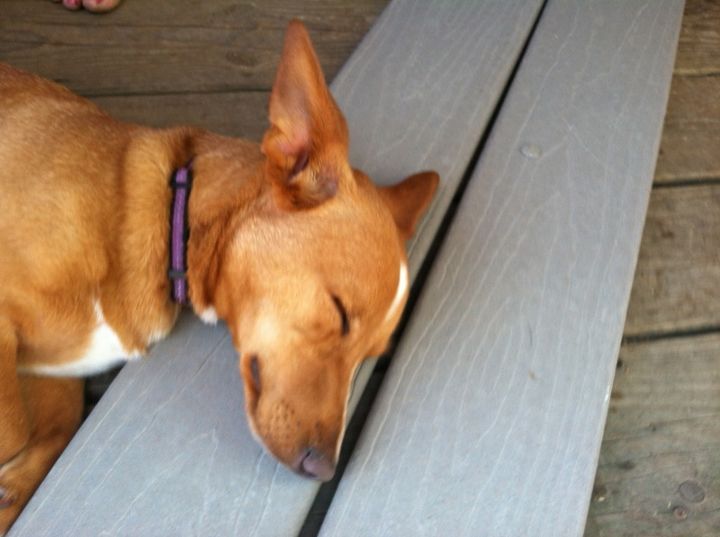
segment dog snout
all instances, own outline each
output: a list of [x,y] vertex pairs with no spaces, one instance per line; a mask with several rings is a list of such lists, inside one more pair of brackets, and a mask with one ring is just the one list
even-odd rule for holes
[[333,457],[329,456],[317,448],[311,447],[301,451],[293,465],[293,469],[301,475],[322,481],[329,481],[334,476],[336,465]]

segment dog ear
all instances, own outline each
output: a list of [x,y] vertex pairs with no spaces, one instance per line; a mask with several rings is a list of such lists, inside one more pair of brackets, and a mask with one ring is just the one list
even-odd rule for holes
[[408,240],[415,233],[415,226],[430,204],[439,183],[439,175],[433,171],[427,171],[412,175],[395,185],[387,187],[378,187],[381,197],[389,208],[403,239]]
[[345,121],[329,91],[306,29],[300,21],[294,20],[288,25],[283,51],[270,98],[269,109],[270,126],[263,137],[262,150],[266,157],[266,174],[272,183],[274,197],[277,204],[284,209],[307,208],[314,206],[335,195],[338,187],[339,167],[334,164],[336,158],[347,160],[348,133]]

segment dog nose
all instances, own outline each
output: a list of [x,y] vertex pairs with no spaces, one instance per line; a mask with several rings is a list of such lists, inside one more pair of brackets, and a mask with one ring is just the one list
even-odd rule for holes
[[308,448],[300,454],[294,468],[301,474],[322,481],[329,481],[333,476],[335,472],[335,462],[324,454],[319,450],[315,448]]

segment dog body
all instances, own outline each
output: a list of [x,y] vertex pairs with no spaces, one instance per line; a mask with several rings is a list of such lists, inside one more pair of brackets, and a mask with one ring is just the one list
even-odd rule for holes
[[[167,220],[151,199],[169,204],[170,191],[157,174],[133,166],[171,166],[172,137],[117,123],[86,101],[47,81],[0,65],[0,161],[3,165],[0,204],[0,250],[3,254],[0,276],[6,284],[0,292],[3,318],[11,322],[18,342],[17,365],[23,371],[50,374],[90,374],[112,365],[110,360],[142,354],[150,343],[168,332],[179,308],[168,301],[166,278],[155,269],[167,264]],[[173,137],[179,141],[186,134],[182,131]]]
[[331,478],[338,455],[353,372],[365,357],[381,353],[399,319],[409,289],[404,244],[432,197],[439,178],[432,172],[415,175],[393,187],[379,188],[347,163],[347,127],[326,86],[305,29],[297,22],[290,24],[269,107],[270,125],[261,145],[188,127],[159,130],[117,122],[90,102],[49,81],[0,64],[0,414],[0,533],[7,528],[76,430],[82,410],[81,382],[71,377],[96,373],[123,361],[139,357],[170,331],[182,306],[172,301],[167,273],[172,192],[168,182],[175,170],[192,162],[193,178],[188,207],[187,278],[191,307],[205,322],[225,321],[240,357],[248,421],[257,438],[281,461],[299,473],[322,479]]

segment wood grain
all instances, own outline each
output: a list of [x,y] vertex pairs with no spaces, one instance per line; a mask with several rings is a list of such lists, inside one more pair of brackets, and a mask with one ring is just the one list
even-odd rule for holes
[[585,537],[715,537],[720,534],[720,469],[717,463],[720,447],[720,335],[684,338],[623,346],[614,385]]
[[652,192],[625,328],[625,336],[640,336],[668,332],[697,330],[712,326],[720,326],[720,217],[720,185],[707,185],[656,189]]
[[[696,77],[675,76],[672,83],[665,124],[656,171],[656,182],[661,183],[668,183],[691,180],[714,179],[720,178],[720,76]],[[720,57],[720,43],[716,48],[716,56]]]
[[202,127],[220,134],[248,138],[259,142],[268,125],[267,114],[268,92],[197,93],[132,96],[102,96],[91,99],[117,119],[157,127],[175,126],[179,124],[188,124]]
[[716,0],[687,0],[685,12],[685,19],[680,36],[675,73],[679,75],[703,76],[712,75],[720,75],[720,26],[720,2]]
[[[23,513],[11,535],[37,537],[64,534],[157,534],[188,535],[195,534],[292,535],[300,526],[317,491],[317,484],[293,475],[266,456],[247,430],[233,352],[222,328],[210,329],[185,318],[168,340],[158,345],[149,360],[125,367]],[[417,242],[410,261],[415,272],[465,169],[540,7],[541,1],[464,3],[394,0],[333,83],[333,90],[347,115],[351,131],[352,162],[386,183],[423,168],[436,168],[444,179],[433,212],[419,232],[425,242]]]
[[597,3],[556,0],[548,4],[448,236],[440,252],[325,521],[321,536],[389,535],[578,536],[583,532],[658,146],[682,12],[682,2]]
[[307,0],[300,7],[286,0],[267,0],[261,3],[244,0],[161,0],[124,2],[115,12],[99,16],[84,12],[69,12],[60,6],[48,5],[47,0],[1,0],[0,5],[0,60],[60,82],[83,95],[109,95],[247,90],[268,90],[271,86],[280,52],[283,33],[290,19],[296,17],[305,22],[318,49],[322,51],[322,65],[328,79],[332,79],[388,0]]

